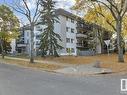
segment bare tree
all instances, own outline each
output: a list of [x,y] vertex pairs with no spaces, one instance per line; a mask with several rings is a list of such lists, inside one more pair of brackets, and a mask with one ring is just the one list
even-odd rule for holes
[[[29,53],[30,57],[30,63],[34,63],[34,29],[35,25],[37,22],[40,16],[40,11],[39,10],[40,6],[39,8],[40,3],[39,5],[39,0],[13,0],[13,4],[8,4],[13,10],[21,14],[25,17],[26,17],[27,21],[28,19],[28,23],[30,30],[30,39],[29,43],[30,49],[30,55]],[[32,5],[29,4],[32,2],[34,2],[34,6],[33,3]],[[35,7],[31,9],[31,5],[32,7],[33,6]]]

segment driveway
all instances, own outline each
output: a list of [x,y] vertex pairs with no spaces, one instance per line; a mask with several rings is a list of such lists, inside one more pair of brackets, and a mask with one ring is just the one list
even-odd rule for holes
[[46,72],[38,70],[31,69],[19,67],[17,66],[4,64],[0,64],[0,95],[126,95],[120,92],[120,79],[123,78],[127,78],[124,74],[124,76],[121,75],[117,76],[116,75],[108,76],[70,76],[65,75]]

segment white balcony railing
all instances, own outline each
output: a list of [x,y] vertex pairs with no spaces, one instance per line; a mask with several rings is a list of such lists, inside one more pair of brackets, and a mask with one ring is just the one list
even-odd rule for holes
[[26,44],[17,44],[17,47],[26,47],[28,45]]
[[79,33],[75,35],[77,36],[75,37],[80,38],[87,38],[87,35],[80,33]]
[[77,43],[77,47],[84,47],[84,44],[82,43]]

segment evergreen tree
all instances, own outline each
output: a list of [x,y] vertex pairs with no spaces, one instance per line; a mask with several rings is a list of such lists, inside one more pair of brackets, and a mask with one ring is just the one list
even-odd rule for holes
[[60,35],[54,32],[54,23],[59,23],[58,19],[59,20],[60,19],[56,16],[55,11],[55,3],[57,3],[52,0],[40,0],[41,7],[44,8],[40,11],[41,13],[41,24],[46,26],[43,33],[42,32],[41,38],[41,42],[40,49],[42,50],[42,54],[43,56],[47,54],[48,52],[48,55],[53,56],[58,56],[57,50],[62,48],[63,47],[59,45],[58,42],[58,41],[62,41]]

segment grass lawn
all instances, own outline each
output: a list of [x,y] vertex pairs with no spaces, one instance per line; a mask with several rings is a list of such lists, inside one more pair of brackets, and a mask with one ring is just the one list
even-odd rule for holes
[[3,63],[14,64],[22,66],[27,67],[37,68],[50,71],[55,70],[61,68],[62,68],[62,66],[54,64],[47,64],[43,63],[45,64],[41,63],[37,63],[31,64],[27,61],[17,60],[7,59],[9,58],[2,59],[0,56],[0,62]]
[[71,56],[67,56],[56,58],[49,58],[51,57],[47,58],[43,58],[39,57],[35,59],[39,60],[43,60],[52,61],[60,63],[75,64],[79,65],[82,64],[86,64],[93,63],[97,61],[100,61],[102,63],[101,66],[101,67],[105,68],[109,68],[113,70],[115,72],[124,72],[122,71],[127,72],[127,53],[124,57],[125,61],[125,63],[118,63],[118,59],[117,54],[110,54],[109,56],[106,54],[100,54],[102,55],[90,56],[76,56],[78,57]]
[[[106,54],[100,54],[102,55],[90,56],[70,56],[54,57],[49,57],[41,58],[43,57],[38,57],[34,58],[37,60],[50,61],[52,61],[58,63],[58,66],[56,65],[40,64],[42,63],[32,64],[27,63],[29,62],[16,61],[15,59],[15,62],[14,61],[14,60],[8,60],[10,59],[6,60],[6,61],[10,63],[13,63],[13,62],[21,65],[30,66],[30,67],[45,68],[49,68],[53,70],[54,69],[61,68],[60,64],[64,63],[65,65],[65,63],[68,64],[72,64],[76,65],[87,64],[93,63],[97,61],[100,61],[102,63],[101,66],[101,67],[105,68],[109,68],[113,70],[115,72],[127,72],[127,53],[124,57],[125,61],[125,63],[118,63],[118,61],[117,54],[110,54],[109,56]],[[24,57],[18,57],[20,58],[24,58]],[[28,57],[25,57],[25,59],[26,58]]]

